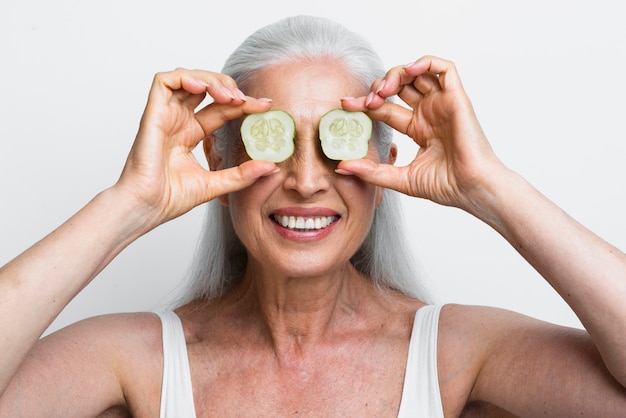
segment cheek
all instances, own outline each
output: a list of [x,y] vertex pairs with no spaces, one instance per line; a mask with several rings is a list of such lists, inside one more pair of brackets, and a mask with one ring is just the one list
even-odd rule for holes
[[228,194],[228,203],[230,207],[231,216],[237,230],[237,225],[252,225],[259,222],[263,216],[263,207],[277,187],[279,181],[279,177],[269,176],[258,179],[255,183],[248,187],[239,191]]
[[237,166],[251,159],[247,153],[243,144],[239,139],[234,147],[233,145],[233,149],[232,156],[233,154],[232,166]]
[[[254,242],[255,231],[259,228],[254,224],[258,224],[259,216],[258,206],[252,206],[252,203],[240,192],[237,194],[231,194],[229,197],[229,208],[233,226],[235,233],[246,248],[250,248],[251,243]],[[251,208],[257,207],[256,212]]]
[[380,203],[380,197],[382,194],[382,189],[364,181],[355,176],[343,176],[337,180],[337,187],[342,195],[344,200],[351,208],[352,212],[366,214],[362,212],[372,212]]
[[379,150],[379,143],[376,137],[374,136],[369,140],[368,147],[368,152],[366,156],[363,158],[367,159],[372,160],[376,162],[381,162],[381,156]]

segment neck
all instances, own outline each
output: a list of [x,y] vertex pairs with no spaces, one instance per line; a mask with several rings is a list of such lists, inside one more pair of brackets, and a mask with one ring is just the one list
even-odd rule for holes
[[371,290],[371,284],[349,264],[327,275],[310,277],[293,277],[281,276],[254,263],[250,263],[239,287],[241,301],[259,311],[266,325],[275,346],[284,342],[291,341],[300,344],[317,341],[340,326],[344,320],[353,316],[363,307],[365,293]]

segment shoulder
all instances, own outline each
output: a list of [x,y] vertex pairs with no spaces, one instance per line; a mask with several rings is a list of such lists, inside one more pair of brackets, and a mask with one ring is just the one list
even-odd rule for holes
[[100,372],[115,376],[127,398],[129,388],[136,387],[138,383],[146,384],[160,376],[163,361],[162,348],[162,334],[161,321],[156,314],[146,312],[134,313],[108,314],[88,318],[77,322],[52,334],[41,341],[38,350],[48,356],[52,355],[56,358],[69,355],[72,361],[82,363],[87,371],[99,369]]
[[42,339],[40,343],[44,349],[57,347],[62,348],[69,345],[76,346],[91,347],[95,352],[112,358],[118,355],[128,355],[128,349],[146,348],[152,350],[161,347],[161,322],[156,314],[145,312],[140,313],[131,313],[109,314],[87,318],[70,325]]
[[[153,412],[154,404],[158,408],[158,394],[161,382],[162,359],[161,328],[159,319],[156,315],[148,313],[102,315],[82,320],[59,330],[39,340],[20,367],[3,401],[8,405],[14,405],[12,400],[19,400],[26,416],[44,416],[44,410],[53,416],[55,411],[75,411],[85,415],[95,415],[110,408],[120,406],[131,409],[131,404],[141,399],[147,404],[141,410]],[[148,395],[156,391],[156,398]],[[156,404],[147,401],[154,398]]]
[[593,345],[588,333],[584,330],[556,325],[548,322],[502,308],[493,307],[449,304],[444,306],[441,312],[439,330],[440,344],[444,357],[448,351],[456,355],[466,352],[479,363],[487,359],[496,358],[495,354],[507,348],[513,351],[532,348],[539,351],[546,350],[550,347],[564,343],[588,347]]
[[587,341],[587,334],[583,331],[561,327],[518,313],[505,309],[493,307],[450,304],[442,307],[439,323],[439,359],[445,364],[454,365],[458,370],[448,372],[457,374],[460,368],[475,378],[481,369],[487,362],[507,353],[513,355],[529,343],[539,349],[547,347],[545,343],[549,340],[557,338],[578,338]]
[[438,362],[439,380],[445,409],[448,414],[458,415],[464,406],[476,401],[494,405],[510,411],[531,411],[531,415],[563,413],[564,409],[573,414],[575,410],[600,411],[623,404],[623,388],[617,388],[603,365],[601,357],[586,330],[563,327],[500,308],[456,305],[446,305],[441,311],[439,331]]
[[460,415],[466,405],[472,401],[472,393],[475,387],[479,374],[489,359],[492,353],[496,353],[511,341],[507,336],[515,334],[520,329],[535,321],[513,312],[498,308],[479,306],[449,304],[442,307],[439,322],[438,357],[438,371],[442,400],[446,413],[455,416]]

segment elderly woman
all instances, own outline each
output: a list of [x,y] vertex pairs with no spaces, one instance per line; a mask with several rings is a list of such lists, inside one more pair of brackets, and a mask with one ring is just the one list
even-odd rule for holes
[[[497,159],[485,138],[452,63],[429,56],[384,73],[367,43],[334,23],[318,18],[297,17],[258,30],[233,53],[222,74],[181,69],[156,75],[139,131],[119,182],[97,196],[66,223],[0,270],[0,417],[133,416],[137,417],[282,416],[436,417],[509,412],[521,416],[624,416],[626,409],[626,256],[578,224]],[[403,246],[395,191],[462,209],[489,224],[512,244],[569,303],[588,331],[560,328],[504,310],[482,307],[432,304],[421,288]],[[174,312],[111,315],[84,320],[39,340],[40,335],[66,305],[116,255],[141,235],[207,201],[212,200],[186,301]],[[277,164],[248,158],[237,132],[243,116],[279,108],[294,117],[296,130],[294,155]],[[321,116],[335,108],[364,112],[376,122],[366,158],[339,162],[328,159],[321,150],[318,132]],[[396,148],[391,142],[391,128],[411,137],[421,148],[407,167],[394,167]],[[202,141],[212,171],[204,170],[190,152]],[[214,100],[207,107],[196,110],[207,94]],[[397,95],[404,105],[386,100]]]

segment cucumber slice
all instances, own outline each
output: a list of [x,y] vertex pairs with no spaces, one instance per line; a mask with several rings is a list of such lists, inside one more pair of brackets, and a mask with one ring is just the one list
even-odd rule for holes
[[293,154],[294,150],[295,123],[293,119],[287,112],[280,110],[272,110],[264,112],[251,114],[245,117],[241,126],[241,136],[247,153],[252,159],[269,161],[277,163],[285,160]]
[[341,109],[335,109],[324,114],[320,121],[319,132],[322,149],[325,155],[332,160],[350,160],[363,158],[367,155],[369,146],[369,141],[372,135],[372,120],[363,112],[354,112]]

